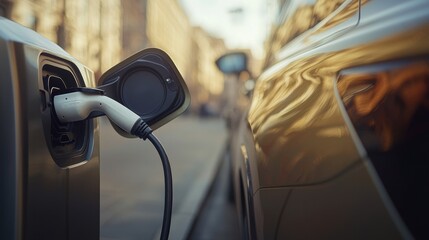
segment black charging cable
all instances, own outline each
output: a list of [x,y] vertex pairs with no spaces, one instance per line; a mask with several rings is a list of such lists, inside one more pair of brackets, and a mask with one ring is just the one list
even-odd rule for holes
[[73,122],[95,117],[105,114],[110,120],[116,124],[123,130],[141,138],[144,140],[149,139],[158,152],[162,162],[164,172],[165,190],[165,196],[163,222],[161,233],[161,240],[167,240],[169,235],[171,221],[173,193],[172,184],[172,176],[169,161],[165,151],[157,138],[152,134],[152,130],[146,122],[139,116],[121,104],[110,98],[104,95],[104,92],[98,89],[86,88],[69,89],[59,92],[52,96],[54,105],[54,111],[57,117],[60,122]]
[[163,240],[167,240],[169,235],[170,227],[171,223],[172,207],[173,195],[172,176],[171,169],[168,157],[162,145],[155,135],[153,135],[152,130],[141,118],[135,124],[131,132],[133,134],[143,139],[144,140],[148,139],[153,145],[156,149],[160,157],[163,166],[164,176],[165,189],[164,210],[163,220],[160,239]]
[[164,213],[164,214],[160,240],[166,240],[168,239],[171,221],[172,207],[173,194],[172,179],[172,175],[169,161],[165,151],[163,147],[155,135],[149,133],[148,138],[157,150],[162,162],[164,172],[165,190]]

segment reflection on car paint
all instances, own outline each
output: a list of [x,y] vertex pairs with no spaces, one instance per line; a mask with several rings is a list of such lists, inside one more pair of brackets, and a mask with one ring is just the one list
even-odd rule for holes
[[[252,129],[255,141],[259,171],[260,187],[269,186],[284,186],[320,183],[334,177],[349,166],[358,160],[360,156],[352,139],[348,128],[344,121],[333,90],[335,80],[339,71],[355,66],[425,54],[429,54],[429,34],[429,25],[424,25],[419,28],[370,43],[360,45],[332,53],[312,56],[289,63],[279,71],[271,75],[264,74],[258,81],[255,88],[253,101],[249,112],[248,121]],[[314,148],[303,149],[309,142],[313,143]],[[323,151],[323,155],[318,154]]]
[[[318,0],[311,3],[307,2],[292,2],[289,4],[296,4],[293,6],[288,6],[288,10],[291,14],[284,14],[288,17],[278,25],[277,29],[272,37],[271,46],[267,54],[267,65],[271,64],[275,59],[275,54],[283,47],[287,46],[286,51],[297,49],[287,45],[299,37],[300,41],[296,41],[297,44],[306,44],[310,42],[307,38],[315,34],[321,33],[331,29],[349,19],[358,11],[359,5],[359,0]],[[313,29],[307,33],[306,31],[310,29]],[[357,18],[355,22],[357,24]]]
[[429,153],[427,149],[429,142],[429,63],[427,59],[416,59],[411,60],[407,59],[401,61],[385,62],[368,66],[362,66],[341,71],[337,86],[348,115],[360,139],[368,154],[370,160],[396,208],[404,221],[415,237],[424,239],[427,234],[427,226],[421,223],[426,221],[429,210],[427,203],[429,199],[428,189],[429,179],[427,174],[429,170]]
[[[319,29],[316,30],[316,32],[322,32],[327,30],[328,29],[338,25],[343,22],[350,18],[354,14],[358,11],[359,5],[359,1],[355,0],[351,1],[344,1],[340,6],[333,8],[337,12],[331,11],[333,12],[332,17],[325,19],[326,23],[322,25]],[[315,10],[321,11],[318,9],[323,9],[322,5],[323,1],[320,1],[320,3],[318,7],[316,3]],[[332,6],[334,4],[329,0],[324,0],[325,3],[329,2]],[[362,0],[361,3],[362,4],[366,3],[368,1]],[[318,14],[315,11],[315,15],[322,15],[323,13]],[[336,2],[340,2],[342,1],[338,1]]]
[[412,125],[414,117],[419,111],[425,112],[429,112],[429,62],[422,61],[397,69],[370,74],[366,73],[346,75],[341,77],[338,82],[338,88],[350,117],[361,137],[366,139],[362,141],[367,149],[370,149],[386,151],[391,149],[395,143],[401,142],[413,135],[421,134],[427,131],[429,123],[420,122],[420,125]]

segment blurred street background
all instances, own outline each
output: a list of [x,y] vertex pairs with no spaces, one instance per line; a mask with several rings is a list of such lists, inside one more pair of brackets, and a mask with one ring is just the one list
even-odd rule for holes
[[160,48],[170,55],[189,87],[192,97],[190,113],[197,113],[203,105],[220,112],[225,103],[224,96],[229,84],[214,63],[219,56],[227,52],[238,49],[247,53],[249,58],[249,68],[253,76],[257,75],[261,67],[264,48],[264,40],[269,33],[279,0],[230,0],[226,1],[192,0],[31,0],[0,0],[0,10],[2,15],[34,30],[63,48],[74,57],[93,70],[97,79],[111,67],[137,52],[150,47]]
[[[191,104],[185,116],[181,116],[155,132],[163,144],[170,158],[174,185],[174,206],[170,238],[175,239],[237,239],[238,229],[234,206],[226,200],[228,168],[225,151],[228,133],[224,119],[226,115],[236,114],[230,104],[243,92],[244,81],[258,75],[264,50],[264,40],[268,35],[279,1],[274,0],[92,0],[0,0],[0,14],[37,32],[60,46],[93,71],[96,79],[113,66],[137,52],[150,47],[160,48],[170,55],[186,82],[191,94]],[[136,139],[127,139],[117,134],[105,117],[100,120],[101,146],[101,200],[100,232],[102,239],[157,239],[161,227],[164,199],[164,182],[161,162],[152,144]],[[249,73],[241,79],[234,76],[225,76],[217,69],[215,62],[223,53],[239,50],[248,54]]]

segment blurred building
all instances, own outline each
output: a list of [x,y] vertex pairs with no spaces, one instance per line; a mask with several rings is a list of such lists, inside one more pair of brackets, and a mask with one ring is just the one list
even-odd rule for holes
[[188,18],[181,6],[177,0],[148,0],[147,23],[147,34],[150,46],[162,49],[170,56],[185,79],[189,78],[191,68],[190,64],[191,52],[191,45],[193,36],[192,33],[192,28]]
[[120,0],[94,0],[90,1],[84,0],[71,0],[65,1],[66,5],[65,12],[65,32],[67,41],[65,47],[70,54],[83,62],[95,72],[98,77],[104,72],[121,61],[121,31],[122,27],[121,16],[122,14],[121,9]]
[[5,5],[5,16],[19,23],[36,31],[52,41],[57,43],[73,56],[92,69],[97,77],[121,60],[121,29],[122,25],[121,18],[122,13],[120,0],[94,0],[90,1],[82,0],[64,0],[60,1],[54,0],[1,0],[1,5]]
[[143,49],[150,47],[160,48],[170,55],[189,87],[192,99],[191,111],[195,112],[204,104],[219,105],[220,97],[224,88],[224,76],[217,70],[214,61],[227,50],[222,40],[212,37],[201,28],[193,27],[178,0],[51,0],[0,0],[0,14],[36,31],[62,47],[73,56],[93,70],[97,78],[104,72],[117,63]]
[[43,0],[37,1],[15,0],[14,1],[2,0],[3,3],[7,3],[6,16],[11,19],[23,25],[36,31],[47,38],[52,41],[57,42],[59,32],[57,31],[62,23],[61,15],[63,12],[64,6],[64,2],[60,1]]
[[122,59],[125,59],[134,54],[150,46],[147,34],[147,25],[148,27],[147,15],[148,7],[147,9],[148,0],[122,0],[122,25]]
[[[215,64],[216,59],[227,51],[223,40],[211,36],[199,27],[194,27],[194,34],[193,55],[194,61],[193,78],[195,82],[192,85],[197,88],[193,95],[195,103],[194,103],[193,107],[198,108],[198,105],[202,103],[210,103],[218,105],[220,104],[222,92],[224,91],[224,76],[218,69]],[[202,88],[206,91],[201,91]]]

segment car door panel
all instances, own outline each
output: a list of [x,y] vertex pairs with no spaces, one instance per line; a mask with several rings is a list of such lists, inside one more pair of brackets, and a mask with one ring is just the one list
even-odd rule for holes
[[[399,59],[429,53],[428,38],[428,25],[421,25],[422,19],[428,21],[429,15],[420,11],[422,15],[416,14],[400,22],[392,22],[388,25],[384,24],[364,25],[333,41],[310,51],[283,60],[264,72],[258,80],[248,118],[255,141],[258,168],[261,187],[270,186],[287,186],[323,182],[333,177],[358,160],[363,155],[362,148],[350,132],[350,126],[346,123],[339,107],[339,101],[333,92],[337,74],[342,70],[353,66],[366,65],[391,59]],[[408,24],[406,33],[401,33],[395,26]],[[427,1],[415,7],[424,8]],[[311,148],[305,143],[313,142]],[[409,35],[417,36],[409,39]],[[267,164],[268,160],[273,163]]]
[[410,237],[409,232],[394,221],[398,219],[392,217],[373,182],[364,164],[361,162],[351,168],[346,172],[334,180],[323,184],[291,188],[291,193],[282,214],[276,239],[390,239],[406,239]]
[[[397,203],[386,189],[383,177],[378,173],[380,166],[375,167],[371,162],[373,155],[369,154],[366,144],[361,141],[362,135],[355,131],[356,126],[343,104],[344,98],[338,91],[337,80],[350,69],[377,69],[379,65],[397,68],[397,61],[420,62],[429,56],[429,11],[429,2],[425,1],[390,2],[380,1],[362,1],[361,13],[354,13],[361,17],[357,25],[349,24],[337,31],[321,33],[314,30],[297,37],[285,45],[283,51],[274,45],[270,50],[267,68],[258,79],[246,123],[250,126],[249,132],[253,137],[255,152],[249,160],[253,166],[251,174],[258,177],[259,188],[254,188],[255,217],[259,215],[257,236],[262,239],[266,237],[279,239],[294,238],[380,239],[378,238],[399,239],[425,236],[422,216],[426,212],[424,204],[417,207],[424,212],[412,220],[405,218],[403,212],[397,210]],[[280,205],[282,210],[281,217],[273,213],[273,208],[278,210]],[[277,221],[281,221],[276,228],[266,225]],[[422,180],[416,187],[423,191]],[[413,204],[408,204],[408,208],[414,208]],[[422,196],[421,193],[412,196]],[[416,225],[421,227],[415,230]]]

